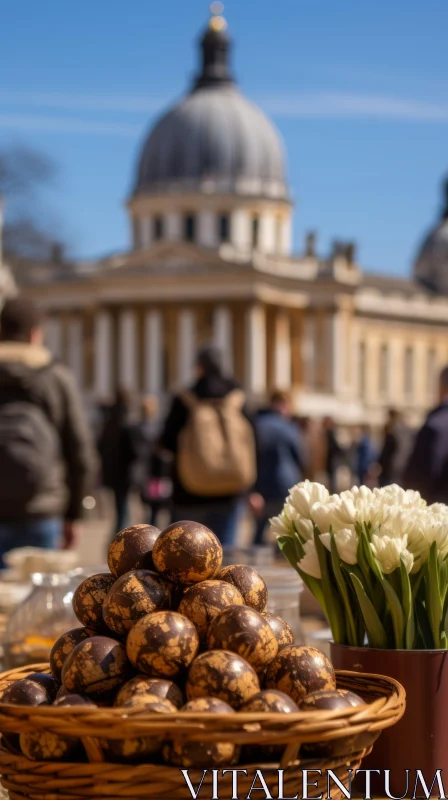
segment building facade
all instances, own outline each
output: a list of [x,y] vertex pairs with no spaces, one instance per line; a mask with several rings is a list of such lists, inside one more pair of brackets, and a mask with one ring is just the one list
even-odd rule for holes
[[47,342],[52,351],[72,368],[89,402],[106,401],[119,385],[137,394],[166,395],[192,381],[195,353],[199,345],[212,341],[221,348],[227,369],[234,373],[255,405],[274,388],[291,390],[297,412],[306,416],[333,415],[341,424],[382,423],[387,407],[401,408],[415,424],[435,401],[438,371],[448,363],[448,271],[436,270],[433,263],[441,258],[448,266],[448,237],[446,217],[424,244],[416,265],[415,279],[400,280],[364,273],[357,262],[352,243],[338,243],[329,258],[318,258],[313,235],[308,235],[301,255],[292,254],[292,203],[280,135],[264,114],[241,94],[231,74],[229,53],[231,44],[223,17],[214,15],[201,41],[201,67],[189,94],[158,121],[143,146],[133,191],[127,206],[133,243],[128,251],[93,263],[61,264],[29,271],[25,288],[47,313]]

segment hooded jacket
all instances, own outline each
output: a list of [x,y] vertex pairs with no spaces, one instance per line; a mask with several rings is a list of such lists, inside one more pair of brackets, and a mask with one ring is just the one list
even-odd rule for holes
[[96,456],[78,392],[70,372],[61,364],[55,362],[47,349],[39,345],[17,342],[0,342],[0,405],[4,397],[14,397],[14,392],[24,397],[29,392],[34,402],[36,397],[45,410],[46,416],[57,432],[58,448],[54,463],[46,464],[40,490],[24,508],[0,510],[0,520],[19,519],[37,516],[61,516],[68,520],[75,520],[81,516],[83,499],[92,487],[97,467]]

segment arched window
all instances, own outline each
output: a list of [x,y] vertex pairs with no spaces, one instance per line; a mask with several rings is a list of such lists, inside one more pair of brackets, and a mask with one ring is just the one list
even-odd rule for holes
[[381,397],[386,398],[389,393],[389,349],[387,344],[382,345],[380,350],[379,365],[379,390]]
[[230,218],[228,214],[221,214],[219,218],[219,241],[222,243],[226,243],[230,242]]
[[194,242],[196,233],[196,219],[193,214],[189,214],[184,217],[184,239],[189,242]]
[[158,215],[154,217],[154,240],[157,241],[161,240],[163,237],[163,220],[162,216]]
[[359,346],[358,360],[359,388],[359,395],[361,399],[365,399],[366,395],[366,346],[364,342],[361,342]]
[[404,388],[405,398],[407,402],[412,402],[414,391],[414,353],[412,347],[407,347],[405,351],[404,370]]

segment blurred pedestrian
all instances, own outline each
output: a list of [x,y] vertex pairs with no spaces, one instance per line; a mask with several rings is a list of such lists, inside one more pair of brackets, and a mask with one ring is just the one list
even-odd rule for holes
[[171,464],[158,447],[158,438],[160,434],[159,413],[159,402],[157,396],[149,396],[142,402],[142,419],[135,429],[135,443],[137,454],[137,460],[135,472],[135,485],[139,488],[141,500],[147,511],[147,523],[156,526],[160,511],[169,509],[171,496],[171,482],[170,478]]
[[436,503],[448,503],[448,365],[441,373],[439,383],[439,405],[430,412],[416,437],[413,449],[404,473],[403,485],[407,488],[419,491],[428,504]]
[[221,353],[213,346],[208,346],[199,351],[196,364],[196,380],[192,387],[174,398],[160,440],[161,447],[175,455],[173,482],[173,520],[191,519],[204,524],[214,531],[223,545],[234,545],[242,506],[241,500],[244,494],[253,487],[256,475],[256,460],[254,431],[245,409],[245,395],[234,380],[224,374],[221,363]]
[[369,425],[364,425],[358,431],[355,443],[355,472],[359,485],[365,485],[369,479],[372,466],[375,460],[375,451]]
[[291,418],[292,404],[290,394],[282,391],[274,391],[271,396],[269,408],[259,412],[255,420],[255,426],[257,446],[257,479],[254,492],[250,499],[250,504],[256,518],[254,545],[262,545],[266,527],[270,518],[279,514],[291,487],[302,479],[306,466],[303,439],[299,427]]
[[412,448],[413,441],[411,432],[407,425],[405,424],[399,411],[395,409],[389,409],[388,415],[384,430],[383,445],[378,460],[380,469],[379,482],[381,487],[396,483],[401,485],[403,478],[403,473],[408,461]]
[[326,448],[325,466],[330,494],[337,492],[337,472],[342,463],[344,454],[344,450],[339,443],[336,432],[336,425],[334,419],[330,417],[325,417],[323,421],[323,429],[325,438]]
[[134,433],[130,421],[130,396],[126,390],[117,389],[115,401],[106,414],[98,442],[98,449],[101,460],[102,485],[112,491],[114,499],[116,518],[113,534],[125,528],[129,522],[129,493],[133,484],[134,466],[139,456]]
[[75,545],[76,521],[82,516],[82,500],[92,488],[96,472],[96,456],[76,386],[71,374],[64,366],[53,359],[51,353],[43,345],[43,318],[31,301],[19,296],[4,303],[0,318],[0,567],[5,553],[14,548],[28,546],[52,549],[60,546],[67,548]]

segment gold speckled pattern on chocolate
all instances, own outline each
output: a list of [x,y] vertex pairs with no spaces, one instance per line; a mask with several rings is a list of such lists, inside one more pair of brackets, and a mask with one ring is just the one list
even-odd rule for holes
[[271,712],[272,713],[297,713],[299,709],[296,703],[288,696],[282,692],[273,689],[261,690],[257,695],[255,695],[242,707],[241,711],[245,713]]
[[201,654],[193,663],[188,674],[187,689],[187,696],[189,700],[197,698],[211,696],[220,698],[229,704],[232,708],[237,709],[260,690],[259,680],[255,671],[248,662],[233,652],[215,650]]
[[62,669],[65,661],[75,647],[79,642],[91,637],[94,633],[85,628],[74,628],[62,635],[56,642],[51,650],[50,659],[50,668],[53,675],[60,682]]
[[294,643],[294,635],[288,623],[280,617],[265,611],[264,610],[263,615],[269,624],[277,640],[279,646],[279,650],[283,647]]
[[[179,767],[203,769],[218,767],[230,766],[235,752],[235,746],[230,743],[184,742],[179,741],[167,743],[163,750],[164,757],[167,762]],[[223,714],[234,713],[233,709],[225,702],[215,697],[204,697],[191,700],[181,709],[181,713],[212,713]]]
[[249,606],[233,605],[223,610],[213,620],[209,628],[207,636],[207,645],[209,650],[228,650],[236,653],[244,658],[258,672],[263,672],[276,656],[278,652],[278,645],[277,640],[267,620],[259,613]]
[[162,532],[154,544],[153,553],[153,559],[156,570],[172,581],[189,585],[197,583],[214,577],[222,565],[222,547],[218,539],[213,532],[203,525],[190,521],[181,521],[170,526]]
[[[106,757],[106,760],[113,761],[117,760],[127,762],[141,761],[150,756],[154,755],[161,749],[162,741],[158,735],[154,737],[140,737],[121,739],[100,739],[100,744]],[[158,696],[149,694],[143,704],[141,698],[135,697],[127,703],[127,707],[141,707],[142,713],[174,713],[178,710],[171,702],[166,699],[162,699]],[[133,719],[138,719],[138,714],[133,716]]]
[[59,735],[48,731],[37,730],[20,734],[20,746],[23,753],[27,758],[36,761],[56,761],[67,760],[73,756],[80,743],[78,739]]
[[199,647],[199,638],[195,627],[191,621],[179,613],[170,611],[159,611],[142,618],[131,630],[127,639],[127,654],[130,661],[139,671],[154,677],[174,677],[189,666],[197,654]]
[[84,580],[77,588],[73,597],[73,609],[76,616],[85,627],[90,628],[99,633],[107,633],[107,627],[104,622],[102,614],[102,609],[104,601],[107,595],[115,582],[115,578],[108,573],[92,575]]
[[118,642],[108,637],[98,636],[79,643],[74,649],[65,662],[62,673],[62,678],[65,688],[72,692],[95,696],[106,694],[125,681],[128,664],[124,647]]
[[109,629],[119,636],[127,634],[138,620],[144,616],[157,610],[169,608],[171,596],[171,586],[165,579],[155,572],[144,570],[135,570],[127,573],[119,578],[114,584],[103,603],[103,619]]
[[119,691],[115,700],[115,706],[122,706],[137,698],[142,699],[146,703],[148,695],[156,696],[162,699],[167,699],[177,708],[181,708],[184,702],[184,699],[181,691],[177,685],[169,680],[157,678],[149,678],[148,676],[138,675],[123,685]]
[[200,638],[204,640],[211,621],[224,609],[232,605],[243,605],[243,599],[239,591],[233,585],[222,581],[208,580],[192,586],[186,590],[179,606],[179,612],[185,615],[195,624]]
[[160,534],[160,530],[153,526],[145,524],[137,524],[122,530],[116,535],[110,545],[108,553],[108,564],[111,574],[118,578],[133,569],[141,569],[154,570],[152,555],[152,550],[155,542]]
[[285,693],[298,703],[309,693],[316,691],[336,688],[335,672],[329,659],[321,652],[314,647],[289,645],[283,648],[268,669],[266,681],[267,688],[274,688]]
[[225,581],[235,586],[240,592],[243,597],[245,605],[249,606],[260,612],[264,611],[266,607],[268,599],[268,591],[265,582],[256,570],[249,566],[245,565],[229,565],[221,570],[216,577],[219,580]]

